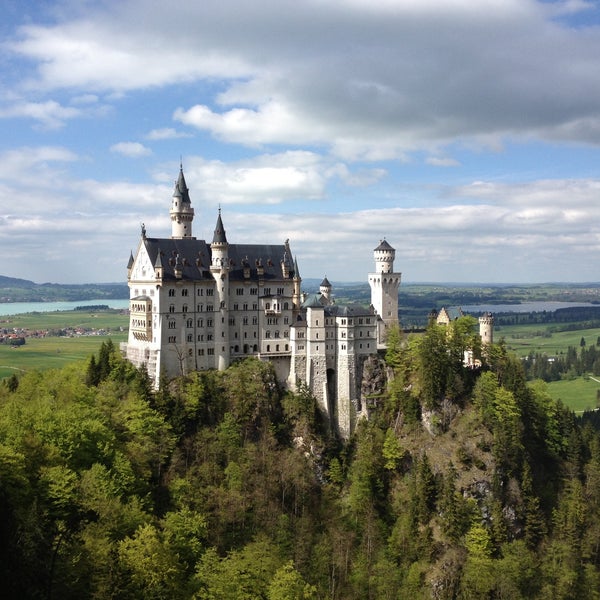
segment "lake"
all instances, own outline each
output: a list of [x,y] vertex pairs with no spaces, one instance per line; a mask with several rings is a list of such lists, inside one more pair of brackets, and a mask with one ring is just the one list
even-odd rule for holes
[[0,303],[0,316],[7,316],[35,312],[71,311],[81,306],[85,306],[104,305],[114,309],[125,309],[129,307],[129,299],[123,299],[109,300],[105,299],[94,300],[59,302],[28,302]]
[[512,312],[515,313],[540,312],[553,312],[561,308],[598,306],[600,305],[583,302],[533,301],[516,304],[487,304],[465,305],[460,308],[466,313],[477,313],[481,312],[504,313]]

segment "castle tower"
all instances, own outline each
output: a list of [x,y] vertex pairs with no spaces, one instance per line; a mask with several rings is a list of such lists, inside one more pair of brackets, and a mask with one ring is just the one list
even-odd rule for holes
[[481,339],[482,347],[489,346],[493,344],[493,330],[494,318],[492,312],[487,312],[479,317],[479,323],[480,329],[479,331]]
[[295,257],[294,262],[293,287],[292,301],[294,308],[294,317],[296,317],[300,309],[300,306],[302,302],[301,281],[297,260]]
[[172,198],[172,203],[170,211],[170,215],[172,224],[172,238],[192,238],[192,223],[194,215],[194,210],[191,206],[189,191],[187,187],[183,173],[182,167],[180,167],[179,177],[176,183]]
[[215,280],[215,315],[214,322],[215,332],[214,337],[216,364],[218,370],[224,370],[229,366],[230,358],[228,331],[228,308],[229,286],[229,269],[228,244],[224,227],[222,221],[220,207],[211,247],[212,258],[210,270]]
[[333,304],[331,296],[332,286],[326,276],[321,283],[319,290],[321,294],[326,300],[328,304]]
[[384,239],[374,251],[375,272],[368,275],[369,284],[371,288],[371,303],[375,311],[383,321],[384,325],[384,329],[381,333],[379,341],[383,341],[384,335],[389,327],[399,322],[398,317],[398,292],[401,279],[401,273],[394,272],[395,249]]

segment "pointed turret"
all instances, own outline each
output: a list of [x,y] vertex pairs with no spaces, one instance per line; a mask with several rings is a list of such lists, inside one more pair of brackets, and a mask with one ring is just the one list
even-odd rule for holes
[[219,208],[217,221],[215,229],[212,244],[227,244],[226,235],[221,216],[221,209]]
[[159,247],[158,249],[157,256],[154,265],[154,267],[156,279],[162,279],[164,270],[164,267],[162,257],[162,253]]
[[179,176],[174,189],[170,214],[172,225],[172,238],[192,238],[192,223],[194,215],[194,210],[191,206],[191,202],[188,189],[183,172],[182,166],[180,166]]
[[300,309],[302,302],[301,283],[301,279],[298,266],[297,257],[294,257],[294,263],[293,286],[293,296],[292,300],[294,307],[294,316],[296,317]]
[[134,265],[134,259],[132,251],[130,251],[130,255],[129,260],[127,266],[127,275],[128,279],[129,279],[131,275],[131,271]]

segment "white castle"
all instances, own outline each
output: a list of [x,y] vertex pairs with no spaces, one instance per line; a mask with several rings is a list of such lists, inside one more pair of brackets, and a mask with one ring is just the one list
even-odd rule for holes
[[130,257],[127,270],[130,293],[130,324],[128,341],[122,345],[123,355],[136,366],[144,366],[157,388],[162,376],[169,378],[196,370],[225,369],[234,361],[250,356],[269,361],[274,365],[278,379],[292,390],[302,383],[307,384],[324,412],[343,437],[349,436],[358,417],[366,413],[365,400],[361,393],[365,363],[383,349],[386,329],[398,322],[398,292],[401,274],[394,271],[395,250],[385,240],[374,250],[375,272],[369,274],[371,307],[334,304],[331,285],[325,277],[317,294],[309,295],[302,293],[300,272],[287,240],[282,244],[232,244],[228,242],[220,209],[211,244],[192,235],[194,213],[184,175],[181,168],[173,194],[170,212],[172,230],[170,238],[150,238],[143,225],[137,250]]
[[[192,235],[194,213],[182,168],[172,198],[170,213],[172,227],[171,238],[148,238],[144,225],[136,252],[131,254],[127,269],[130,294],[130,323],[128,341],[121,346],[124,356],[138,367],[145,366],[157,389],[162,377],[183,376],[195,370],[226,369],[233,361],[254,357],[272,362],[279,380],[292,391],[301,383],[307,384],[325,414],[341,436],[348,438],[359,416],[367,416],[368,379],[379,351],[384,350],[387,329],[398,324],[398,296],[401,274],[394,271],[395,249],[384,239],[374,250],[375,271],[368,275],[371,292],[371,306],[339,305],[333,301],[332,286],[325,277],[318,294],[308,295],[302,292],[300,273],[288,240],[281,244],[232,244],[228,242],[220,209],[211,244]],[[480,322],[483,341],[491,344],[493,320],[487,319]]]

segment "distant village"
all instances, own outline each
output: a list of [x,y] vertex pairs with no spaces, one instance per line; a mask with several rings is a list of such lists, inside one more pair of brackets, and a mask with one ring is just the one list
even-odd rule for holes
[[110,333],[107,329],[101,328],[98,329],[85,327],[68,327],[57,329],[47,329],[43,330],[22,328],[18,327],[6,327],[11,323],[10,319],[2,319],[0,322],[0,344],[6,344],[15,347],[21,346],[25,344],[27,338],[65,337],[100,336],[108,335]]

